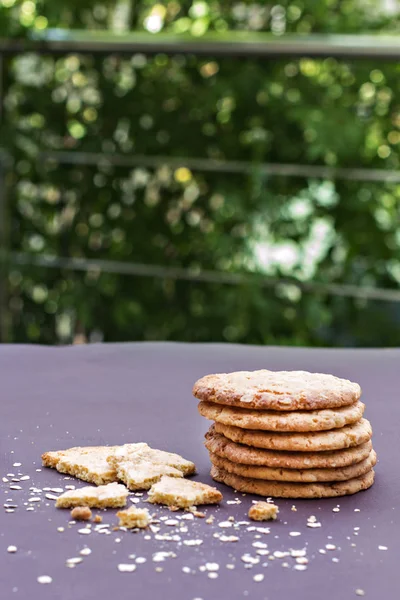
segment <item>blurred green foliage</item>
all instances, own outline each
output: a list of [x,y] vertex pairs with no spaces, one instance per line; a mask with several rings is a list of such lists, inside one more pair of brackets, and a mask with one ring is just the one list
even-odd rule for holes
[[[203,270],[262,273],[294,280],[265,290],[256,284],[238,286],[108,274],[95,269],[84,272],[34,267],[9,267],[10,340],[49,343],[70,342],[80,333],[90,340],[177,340],[310,345],[400,345],[400,304],[302,292],[296,280],[398,288],[400,280],[400,184],[287,177],[265,177],[256,166],[261,162],[286,163],[398,170],[400,140],[399,63],[326,59],[274,60],[182,57],[108,56],[104,59],[86,55],[42,56],[29,53],[5,59],[4,119],[0,131],[0,145],[13,156],[13,169],[9,178],[10,246],[13,251],[185,267],[196,273]],[[379,13],[380,1],[295,0],[278,4],[259,2],[189,1],[149,2],[71,0],[67,2],[0,0],[0,35],[14,37],[50,27],[162,31],[185,32],[200,37],[209,31],[234,30],[305,33],[353,33],[398,30],[398,18]],[[155,168],[114,166],[106,157],[139,155],[253,161],[251,174],[206,172],[161,163]],[[95,164],[60,164],[54,159],[37,159],[41,152],[88,152],[103,155]]]

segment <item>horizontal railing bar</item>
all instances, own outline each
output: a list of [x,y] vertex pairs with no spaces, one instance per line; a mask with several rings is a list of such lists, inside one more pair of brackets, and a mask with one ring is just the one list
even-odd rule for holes
[[400,59],[400,36],[380,34],[361,35],[355,34],[314,34],[308,35],[294,34],[276,35],[269,33],[239,31],[221,32],[209,32],[200,37],[185,34],[134,32],[120,34],[108,31],[69,30],[64,29],[48,29],[41,32],[30,33],[28,39],[0,39],[0,53],[15,54],[32,51],[39,53],[86,53],[103,55],[113,53],[129,54],[140,53],[151,55],[162,53],[167,55],[190,54],[202,56],[263,57],[310,57],[321,58],[332,57],[353,59],[396,60]]
[[378,300],[388,302],[400,302],[400,290],[342,284],[323,283],[307,281],[301,281],[291,278],[281,278],[271,277],[261,273],[231,273],[207,270],[199,271],[181,267],[170,267],[137,263],[128,263],[117,261],[81,258],[73,258],[48,255],[37,255],[26,253],[12,252],[5,258],[15,265],[25,265],[52,268],[66,269],[76,271],[95,271],[125,275],[156,278],[180,280],[231,285],[242,285],[246,284],[257,285],[263,288],[270,288],[279,285],[294,285],[305,292],[369,300]]
[[71,152],[59,152],[40,152],[38,156],[39,161],[48,160],[54,160],[61,164],[80,165],[95,165],[106,163],[119,167],[132,167],[139,166],[153,168],[165,165],[175,168],[184,166],[194,171],[246,174],[257,173],[264,175],[294,177],[353,180],[358,181],[387,182],[400,183],[400,171],[380,169],[331,167],[315,165],[305,165],[278,163],[257,163],[245,161],[225,160],[218,160],[205,158],[175,157],[168,156],[118,155],[77,151]]

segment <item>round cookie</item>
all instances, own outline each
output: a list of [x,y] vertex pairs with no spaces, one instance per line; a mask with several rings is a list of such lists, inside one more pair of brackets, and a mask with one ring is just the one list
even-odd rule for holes
[[325,408],[335,408],[352,404],[360,398],[361,392],[360,386],[356,383],[327,374],[311,373],[304,371],[276,371],[261,370],[257,371],[245,371],[207,375],[196,382],[193,388],[193,395],[200,400],[245,408],[288,411],[299,410],[319,410]]
[[221,423],[247,429],[275,431],[286,431],[301,432],[329,430],[342,427],[359,421],[363,416],[365,405],[359,401],[341,408],[303,411],[270,411],[252,410],[226,406],[209,402],[201,401],[198,407],[199,413],[208,419]]
[[330,450],[334,450],[357,446],[370,440],[372,436],[372,430],[369,421],[365,419],[361,419],[358,423],[346,426],[340,429],[320,432],[297,433],[289,432],[269,432],[243,429],[218,423],[214,425],[216,432],[221,434],[235,442],[260,448],[277,450],[315,452]]
[[343,468],[362,461],[369,456],[373,442],[369,441],[361,445],[340,450],[316,452],[292,452],[261,449],[238,444],[217,433],[213,425],[206,434],[205,446],[211,452],[221,457],[241,464],[257,466],[265,466],[277,468],[296,469],[327,468]]
[[210,459],[212,464],[228,473],[247,478],[272,481],[282,481],[304,483],[333,482],[353,479],[362,476],[373,468],[376,463],[376,454],[373,449],[369,456],[365,459],[357,464],[342,468],[308,469],[303,470],[274,468],[262,466],[252,466],[235,463],[230,461],[210,452]]
[[211,471],[211,475],[214,480],[225,484],[233,488],[239,492],[255,494],[269,497],[292,498],[316,498],[335,497],[354,494],[372,486],[374,481],[374,473],[373,469],[362,476],[345,481],[330,483],[296,483],[269,481],[247,478],[231,474],[218,467],[212,466]]

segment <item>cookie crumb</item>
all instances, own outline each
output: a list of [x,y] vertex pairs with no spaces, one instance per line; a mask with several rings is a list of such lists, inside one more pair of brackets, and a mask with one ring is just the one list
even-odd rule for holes
[[102,523],[103,520],[102,516],[98,515],[97,515],[93,518],[93,522],[96,523]]
[[73,508],[71,512],[71,519],[79,521],[87,521],[91,519],[92,515],[92,513],[89,507],[82,506],[78,506],[74,508]]
[[277,514],[279,511],[278,507],[272,503],[262,502],[258,502],[250,507],[248,514],[249,518],[256,521],[273,520],[277,519]]
[[149,512],[146,508],[141,509],[131,506],[129,509],[117,512],[117,516],[119,519],[119,527],[126,527],[130,529],[135,528],[145,528],[150,524],[151,518]]
[[356,589],[355,592],[357,596],[365,596],[365,591],[362,589]]
[[213,515],[210,515],[206,520],[205,522],[208,524],[212,524],[214,522],[215,518]]
[[177,506],[181,508],[188,508],[194,505],[203,504],[218,504],[223,498],[222,494],[214,487],[198,482],[176,477],[163,476],[160,480],[152,486],[149,492],[148,501],[154,503]]

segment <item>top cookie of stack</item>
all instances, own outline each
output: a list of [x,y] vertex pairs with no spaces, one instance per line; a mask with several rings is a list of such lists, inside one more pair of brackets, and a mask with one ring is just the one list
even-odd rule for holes
[[193,393],[199,400],[199,413],[215,422],[206,435],[206,446],[210,452],[213,479],[227,483],[238,490],[270,496],[291,497],[321,497],[338,496],[357,492],[372,485],[374,477],[373,467],[377,460],[370,441],[372,432],[369,422],[362,418],[365,406],[360,400],[361,389],[358,384],[326,374],[292,371],[276,372],[262,370],[252,372],[246,371],[205,376],[194,384]]

